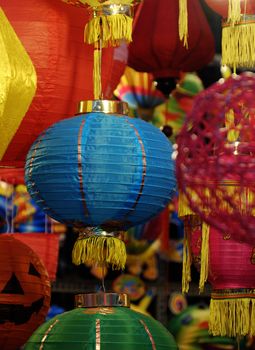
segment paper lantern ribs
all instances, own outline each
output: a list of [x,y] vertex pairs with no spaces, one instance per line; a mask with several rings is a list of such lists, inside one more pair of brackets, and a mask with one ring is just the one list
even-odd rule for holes
[[[45,212],[60,222],[64,222],[77,228],[80,232],[80,236],[75,247],[74,262],[78,264],[84,262],[89,263],[94,262],[110,264],[117,268],[123,268],[125,263],[125,254],[124,245],[119,238],[119,232],[139,223],[143,223],[163,209],[173,195],[175,188],[174,164],[171,160],[172,147],[167,138],[157,129],[151,125],[139,119],[132,119],[120,113],[116,115],[99,112],[103,107],[112,105],[112,101],[94,101],[94,108],[98,107],[98,112],[85,113],[58,123],[45,131],[36,141],[28,154],[26,165],[26,182],[31,196]],[[120,103],[114,102],[112,106],[124,106]]]
[[127,295],[123,294],[107,293],[100,294],[76,295],[77,308],[73,310],[57,316],[50,320],[42,326],[34,333],[25,346],[25,350],[39,349],[42,344],[44,350],[51,349],[53,343],[55,349],[69,350],[71,348],[78,350],[86,348],[93,350],[110,350],[122,348],[124,350],[134,350],[139,349],[144,350],[153,349],[162,350],[166,348],[170,350],[177,350],[177,346],[171,334],[158,322],[151,317],[129,309],[128,304]]

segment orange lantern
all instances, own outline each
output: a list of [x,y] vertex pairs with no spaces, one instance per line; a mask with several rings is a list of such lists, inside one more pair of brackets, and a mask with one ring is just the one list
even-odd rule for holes
[[180,71],[191,71],[196,70],[209,63],[214,54],[214,40],[208,24],[198,1],[192,0],[188,0],[188,30],[189,34],[188,43],[188,48],[185,48],[179,38],[178,27],[179,6],[177,1],[161,0],[145,0],[142,4],[135,20],[133,35],[133,41],[129,47],[129,65],[137,71],[150,72],[157,78],[179,77]]
[[27,246],[15,238],[11,235],[1,235],[0,238],[0,346],[1,350],[16,350],[26,342],[29,337],[38,326],[43,323],[48,311],[50,304],[50,294],[51,292],[49,278],[44,266],[36,254]]
[[[22,1],[22,7],[18,0],[2,0],[1,5],[6,15],[29,55],[36,69],[38,81],[37,93],[24,119],[2,158],[1,165],[23,166],[25,156],[32,143],[41,132],[52,124],[73,114],[76,110],[76,105],[79,100],[89,99],[93,98],[92,74],[93,68],[93,47],[85,44],[83,36],[84,26],[89,17],[86,10],[72,6],[68,6],[60,1],[44,0],[46,1],[26,0]],[[103,54],[104,65],[102,73],[102,85],[104,97],[111,98],[113,90],[115,89],[124,70],[127,58],[127,48],[124,44],[117,48],[105,48]]]

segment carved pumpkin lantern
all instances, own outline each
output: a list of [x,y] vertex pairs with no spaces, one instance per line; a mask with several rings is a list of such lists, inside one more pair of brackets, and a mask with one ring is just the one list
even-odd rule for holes
[[11,235],[1,235],[0,238],[0,346],[1,350],[15,350],[24,344],[32,333],[44,320],[47,314],[50,304],[50,295],[51,291],[49,278],[44,266],[38,257],[28,246],[16,239]]
[[[30,146],[41,132],[55,122],[70,116],[76,108],[77,102],[81,100],[93,98],[92,72],[93,68],[93,47],[84,44],[84,27],[89,17],[88,11],[72,6],[68,6],[60,1],[46,0],[42,1],[32,0],[24,0],[21,7],[19,0],[2,0],[1,5],[8,19],[29,55],[37,73],[37,91],[30,107],[12,140],[5,151],[0,165],[23,167],[26,154]],[[104,66],[102,70],[102,90],[105,98],[111,98],[125,67],[127,59],[127,46],[124,44],[117,48],[108,47],[104,49],[103,54]],[[6,119],[5,124],[1,125],[1,129],[7,130],[8,119]]]

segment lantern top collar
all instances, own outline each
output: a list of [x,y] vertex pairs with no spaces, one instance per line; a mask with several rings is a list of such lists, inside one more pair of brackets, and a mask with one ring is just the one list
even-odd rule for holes
[[82,308],[113,307],[125,307],[129,308],[130,306],[130,302],[129,297],[127,294],[109,293],[102,292],[100,293],[93,293],[79,294],[75,296],[75,304],[76,308]]
[[124,115],[128,115],[129,110],[128,105],[126,102],[110,100],[103,100],[100,99],[96,100],[92,100],[80,101],[78,107],[78,113],[76,114],[95,113],[103,113],[107,114]]

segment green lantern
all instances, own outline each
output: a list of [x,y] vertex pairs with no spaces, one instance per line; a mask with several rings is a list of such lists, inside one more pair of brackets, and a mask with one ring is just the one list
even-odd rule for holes
[[151,317],[134,311],[129,308],[129,301],[126,294],[104,293],[96,294],[82,294],[76,296],[76,302],[77,308],[71,311],[58,315],[41,326],[36,331],[29,340],[25,347],[25,350],[84,350],[163,350],[177,350],[177,346],[173,337],[160,323]]

